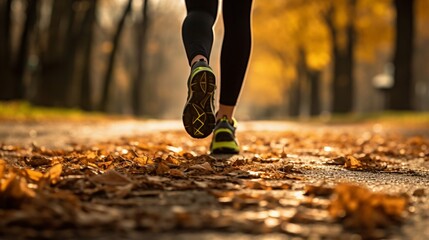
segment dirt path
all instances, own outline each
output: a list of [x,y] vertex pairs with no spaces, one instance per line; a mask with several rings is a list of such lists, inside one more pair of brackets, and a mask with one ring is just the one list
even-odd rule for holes
[[2,178],[2,191],[0,199],[0,237],[8,239],[35,237],[73,239],[269,239],[309,238],[316,239],[384,238],[407,239],[429,239],[429,132],[427,128],[377,124],[333,125],[328,126],[282,122],[250,122],[241,124],[238,135],[243,151],[239,156],[210,156],[206,154],[210,139],[195,141],[186,136],[177,121],[110,121],[106,122],[50,122],[2,123],[0,127],[0,157],[3,161]]

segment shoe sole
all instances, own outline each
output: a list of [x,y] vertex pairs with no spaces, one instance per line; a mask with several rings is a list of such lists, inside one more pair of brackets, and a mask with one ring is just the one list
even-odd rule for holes
[[215,76],[209,68],[203,67],[199,67],[202,69],[196,71],[191,78],[188,86],[189,92],[188,100],[184,108],[182,118],[185,129],[190,136],[194,138],[205,138],[211,134],[215,126],[215,116],[214,112],[213,99],[216,86]]

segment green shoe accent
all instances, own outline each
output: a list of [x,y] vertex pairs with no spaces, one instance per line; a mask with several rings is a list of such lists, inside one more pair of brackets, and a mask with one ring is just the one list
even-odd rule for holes
[[218,121],[213,133],[213,138],[210,146],[210,150],[211,154],[235,154],[239,153],[240,149],[238,142],[235,136],[236,125],[236,121],[230,123],[226,117],[224,117]]
[[183,112],[182,119],[185,129],[190,136],[194,138],[204,138],[211,134],[215,126],[214,99],[214,95],[216,87],[216,82],[214,73],[205,61],[199,61],[192,66],[192,70],[188,82],[188,97]]

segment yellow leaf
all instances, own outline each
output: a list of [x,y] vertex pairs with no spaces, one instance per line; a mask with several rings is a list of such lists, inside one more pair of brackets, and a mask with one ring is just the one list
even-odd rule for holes
[[41,172],[29,169],[25,169],[25,171],[27,175],[31,180],[36,181],[38,181],[45,175]]
[[49,179],[50,183],[53,184],[57,183],[59,181],[62,171],[62,166],[61,164],[57,164],[52,167],[45,173],[43,177],[47,179]]
[[[2,197],[14,202],[16,201],[18,202],[24,199],[33,197],[36,195],[34,191],[32,189],[28,188],[25,178],[20,177],[12,172],[2,187]],[[10,203],[13,204],[15,203]]]
[[138,164],[136,165],[143,166],[147,164],[152,164],[153,162],[154,161],[147,156],[143,156],[141,157],[136,157],[132,160],[134,161]]
[[361,161],[360,161],[356,158],[352,156],[347,156],[345,164],[345,167],[349,169],[357,169],[362,167],[362,165]]
[[96,160],[98,156],[96,152],[87,152],[86,155],[85,155],[88,160]]

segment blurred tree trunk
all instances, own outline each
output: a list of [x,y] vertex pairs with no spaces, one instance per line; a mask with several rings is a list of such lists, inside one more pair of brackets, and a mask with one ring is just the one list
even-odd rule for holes
[[20,43],[18,51],[16,63],[14,69],[14,78],[15,86],[13,94],[15,99],[24,99],[25,97],[24,74],[26,70],[30,41],[31,34],[35,26],[37,19],[37,10],[38,0],[27,0],[26,18],[21,36]]
[[307,74],[308,79],[310,84],[310,116],[316,116],[320,115],[320,88],[321,74],[320,70],[309,70]]
[[53,2],[47,43],[41,51],[41,62],[42,68],[37,80],[37,90],[33,102],[38,105],[49,106],[67,106],[69,87],[70,89],[70,73],[67,68],[67,64],[69,63],[68,55],[72,50],[74,44],[71,44],[70,33],[72,29],[74,15],[73,6],[74,0],[56,0]]
[[290,109],[289,115],[293,117],[298,117],[300,114],[303,101],[303,85],[305,84],[306,78],[307,69],[305,51],[301,48],[299,48],[298,53],[298,59],[296,65],[297,72],[297,76],[296,80],[292,83],[290,90],[290,105],[289,109]]
[[297,106],[298,110],[298,115],[296,116],[302,117],[307,115],[308,111],[305,111],[308,109],[310,93],[309,95],[308,71],[309,71],[307,63],[307,59],[305,50],[302,46],[298,48],[298,60],[297,64],[298,70],[297,68],[298,78],[298,87],[297,91],[299,92],[299,105]]
[[10,40],[11,32],[11,8],[12,0],[1,0],[0,3],[0,100],[9,100],[13,98],[12,96],[13,92],[12,89],[15,87],[11,78],[11,38]]
[[81,109],[89,111],[93,109],[91,98],[92,92],[91,84],[92,80],[91,76],[92,66],[92,53],[93,45],[94,27],[96,20],[96,12],[98,0],[88,0],[89,7],[86,11],[82,26],[82,33],[81,35],[85,37],[82,41],[82,49],[83,53],[82,66],[83,64],[82,75],[80,93],[80,100],[79,105]]
[[413,76],[412,72],[413,66],[414,17],[414,0],[395,0],[394,5],[396,9],[396,35],[394,57],[393,61],[394,65],[394,86],[388,91],[387,102],[387,108],[393,110],[412,110],[413,106],[412,102],[414,97],[413,84]]
[[54,0],[52,7],[52,12],[48,34],[47,43],[43,48],[41,54],[42,69],[37,81],[37,91],[33,102],[37,105],[67,107],[80,107],[86,110],[90,110],[91,86],[90,74],[91,68],[91,58],[93,34],[93,25],[95,24],[97,0]]
[[79,22],[79,16],[80,12],[76,11],[81,7],[75,7],[84,1],[78,0],[71,0],[71,9],[67,11],[68,18],[67,32],[66,30],[64,41],[64,45],[66,46],[66,50],[62,56],[63,60],[62,68],[63,70],[64,84],[66,87],[62,89],[63,91],[64,97],[62,106],[67,107],[76,107],[78,103],[77,97],[79,96],[78,91],[78,86],[80,86],[80,82],[79,75],[81,73],[81,69],[78,69],[79,65],[84,60],[78,58],[80,53],[79,51],[79,47],[83,38],[86,37],[81,35],[81,30],[82,26]]
[[353,75],[354,59],[355,33],[354,21],[356,5],[356,0],[348,0],[347,10],[349,19],[346,28],[346,41],[345,46],[341,46],[339,42],[339,33],[334,21],[335,16],[334,11],[334,6],[331,6],[326,17],[327,26],[331,34],[332,44],[333,68],[333,100],[332,111],[335,113],[348,113],[352,111],[354,100],[354,95],[353,86],[354,80]]
[[[143,0],[142,11],[142,16],[140,22],[135,26],[137,27],[136,31],[137,35],[136,39],[137,59],[137,70],[135,78],[133,82],[132,95],[132,107],[135,115],[139,116],[146,112],[144,108],[145,103],[148,99],[142,97],[142,93],[149,91],[144,87],[145,83],[145,70],[146,60],[145,62],[147,39],[147,35],[149,23],[149,0]],[[142,104],[143,98],[145,100]]]
[[300,83],[299,79],[296,79],[296,80],[292,82],[288,90],[287,96],[289,96],[289,116],[294,117],[295,117],[299,116],[300,108],[301,93],[300,88]]
[[120,19],[113,38],[112,43],[113,47],[110,55],[108,60],[108,64],[104,79],[104,86],[102,92],[102,96],[100,106],[100,110],[107,111],[108,106],[108,102],[110,93],[113,86],[112,81],[113,83],[113,75],[116,58],[119,46],[120,39],[125,23],[127,16],[131,12],[132,8],[132,4],[133,0],[129,0]]
[[293,83],[292,88],[290,94],[291,99],[290,114],[292,116],[315,116],[320,114],[320,70],[311,70],[307,63],[306,53],[304,49],[300,48],[298,51],[297,74],[297,79],[295,83]]

